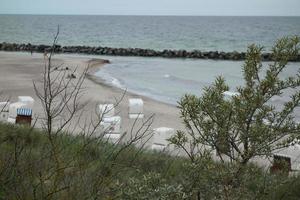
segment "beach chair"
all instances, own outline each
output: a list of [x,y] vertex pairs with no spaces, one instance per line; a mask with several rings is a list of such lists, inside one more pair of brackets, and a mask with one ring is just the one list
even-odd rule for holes
[[152,150],[161,151],[165,150],[168,146],[169,144],[170,143],[166,140],[172,137],[175,133],[175,130],[172,128],[165,127],[161,127],[153,130],[154,132],[153,139],[153,143],[151,147]]
[[32,109],[28,108],[18,108],[17,111],[16,124],[19,124],[31,126],[32,116]]
[[104,133],[104,139],[110,141],[108,142],[117,143],[121,137],[121,117],[119,116],[115,116],[111,117],[103,118],[100,124],[101,129]]
[[[286,163],[289,171],[290,172],[300,171],[300,145],[298,144],[293,144],[292,146],[286,147],[277,151],[273,152],[273,164],[269,171],[273,172],[280,171],[283,166],[279,166],[282,165],[284,163]],[[278,162],[278,160],[281,161],[283,161],[283,163]]]
[[23,103],[27,106],[25,107],[28,108],[33,109],[35,101],[31,96],[18,96],[18,102]]
[[114,117],[109,117],[103,118],[100,124],[101,129],[106,133],[111,133],[118,134],[120,133],[121,125],[121,117],[119,116],[112,116]]
[[138,98],[132,98],[130,99],[129,100],[129,118],[131,119],[144,118],[143,108],[144,104],[142,99]]
[[113,117],[115,114],[115,109],[113,104],[100,104],[98,107],[98,112],[100,116],[102,119],[105,118]]
[[22,108],[26,108],[27,105],[25,103],[19,102],[14,102],[16,103],[11,103],[9,106],[9,122],[13,122],[16,119],[17,115],[17,109]]

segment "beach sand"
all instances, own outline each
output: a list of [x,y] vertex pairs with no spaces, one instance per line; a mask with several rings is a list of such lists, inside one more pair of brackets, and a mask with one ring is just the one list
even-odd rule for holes
[[[116,114],[122,117],[122,123],[121,132],[127,132],[127,138],[132,136],[128,133],[134,134],[138,130],[140,125],[153,115],[154,115],[152,124],[150,129],[161,127],[170,127],[178,130],[182,130],[183,126],[179,117],[179,109],[172,105],[170,105],[145,97],[126,92],[120,89],[106,85],[98,78],[92,75],[104,64],[100,57],[94,57],[67,55],[63,55],[54,55],[53,63],[56,65],[63,64],[63,66],[70,68],[71,70],[77,67],[77,76],[90,64],[89,74],[85,80],[83,86],[85,89],[83,97],[80,101],[86,104],[78,119],[73,120],[73,124],[77,124],[76,129],[67,129],[74,131],[74,134],[81,130],[86,123],[87,119],[93,119],[96,114],[96,108],[99,103],[115,103],[121,99],[122,99],[116,108]],[[40,118],[42,116],[43,110],[40,102],[35,94],[33,86],[33,81],[37,81],[41,79],[45,63],[45,61],[42,54],[34,53],[32,56],[30,53],[10,52],[0,52],[0,90],[2,94],[1,97],[3,99],[9,97],[11,102],[16,101],[18,96],[32,96],[36,101],[34,111],[36,118]],[[144,101],[144,112],[145,116],[143,120],[138,120],[138,123],[133,120],[128,118],[128,98],[142,98]],[[42,126],[38,121],[36,127]],[[135,123],[135,129],[131,128]],[[79,119],[80,123],[76,123]]]

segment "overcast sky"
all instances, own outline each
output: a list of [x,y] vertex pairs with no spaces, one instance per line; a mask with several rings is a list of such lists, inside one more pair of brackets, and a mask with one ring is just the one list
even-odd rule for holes
[[0,13],[5,14],[73,14],[106,15],[215,15],[220,16],[224,15],[237,16],[251,15],[260,16],[300,16],[300,0],[0,0]]

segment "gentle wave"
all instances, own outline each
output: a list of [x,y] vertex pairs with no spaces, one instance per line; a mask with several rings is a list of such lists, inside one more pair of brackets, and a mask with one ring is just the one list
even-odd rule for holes
[[111,75],[100,70],[98,71],[97,71],[95,75],[101,78],[105,83],[105,84],[119,88],[124,89],[126,89],[126,86],[118,79],[112,76]]
[[165,73],[164,77],[169,79],[171,81],[175,82],[177,84],[191,85],[206,85],[205,82],[197,81],[185,78],[182,78],[177,76],[166,74]]

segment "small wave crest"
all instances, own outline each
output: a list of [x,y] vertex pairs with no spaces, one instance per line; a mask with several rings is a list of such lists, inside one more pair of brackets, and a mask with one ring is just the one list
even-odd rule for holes
[[124,88],[124,85],[116,78],[112,77],[111,84],[116,87],[120,88]]
[[195,80],[187,79],[176,76],[171,75],[169,74],[165,74],[164,77],[165,78],[169,79],[171,81],[177,82],[178,84],[191,85],[202,85],[205,83]]
[[120,80],[114,77],[108,73],[104,72],[104,70],[99,70],[95,75],[99,77],[103,80],[104,80],[105,83],[109,85],[123,89],[125,88],[125,87]]

